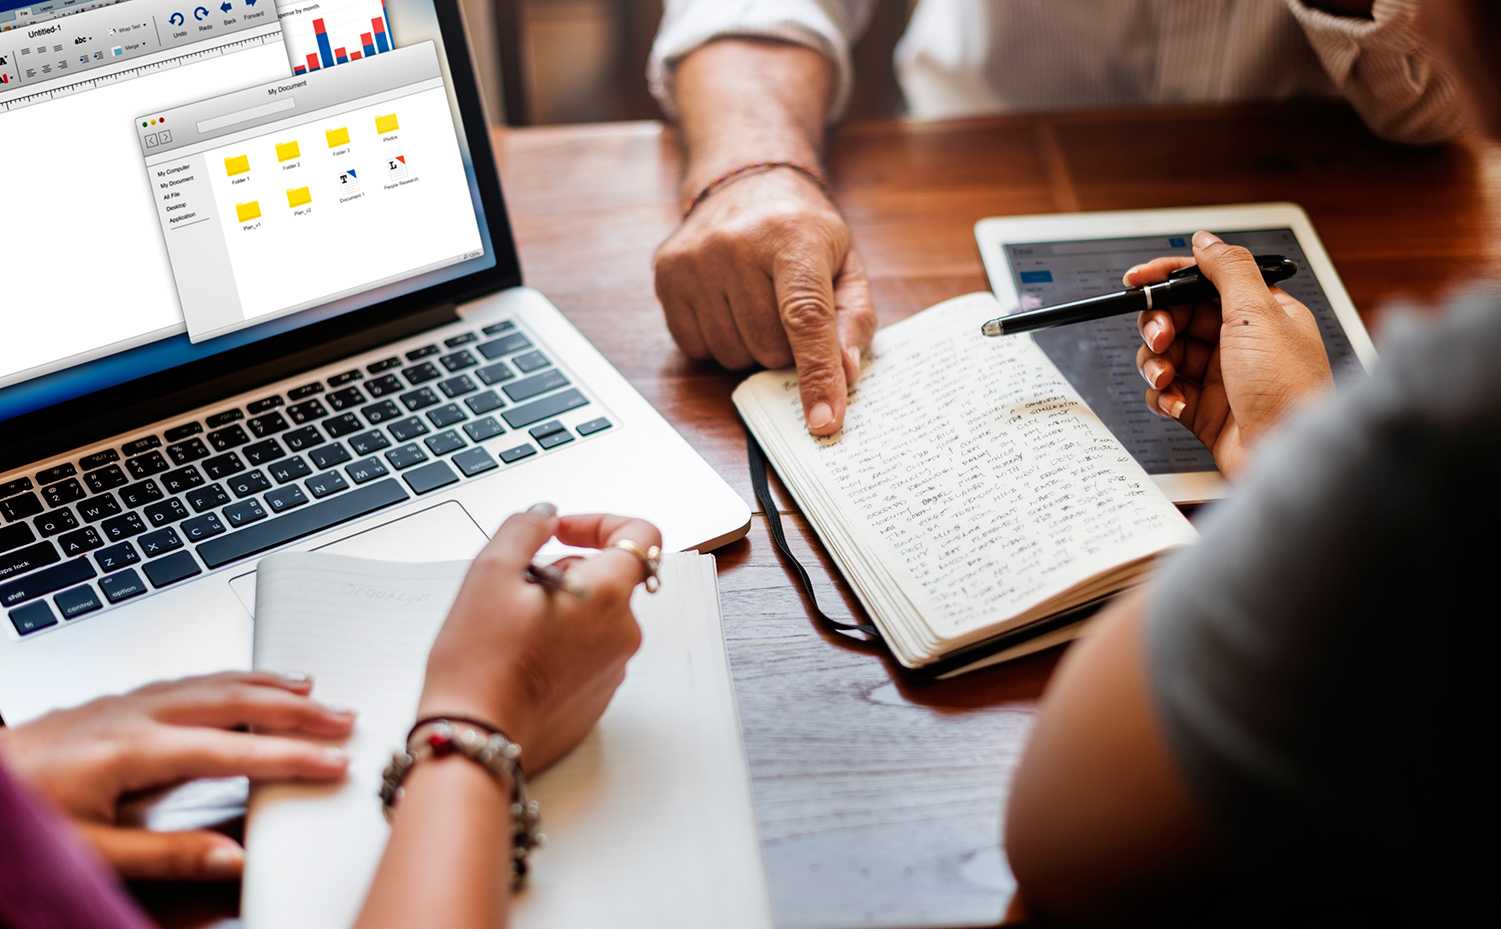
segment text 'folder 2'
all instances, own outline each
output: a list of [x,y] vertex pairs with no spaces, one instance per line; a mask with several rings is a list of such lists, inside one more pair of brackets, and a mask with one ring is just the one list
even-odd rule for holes
[[350,139],[349,132],[347,127],[341,127],[341,128],[326,130],[326,135],[328,147],[332,149],[341,146],[350,144]]
[[228,176],[233,176],[249,172],[249,160],[247,155],[240,156],[230,157],[225,158],[225,163],[226,171]]
[[235,206],[239,223],[249,222],[262,216],[258,201],[251,201],[247,203],[240,203]]
[[395,132],[399,129],[399,125],[397,115],[393,113],[387,115],[375,117],[375,121],[377,133],[383,134]]
[[280,143],[276,145],[276,151],[278,162],[283,162],[300,157],[300,150],[298,142],[294,140],[286,143]]
[[309,204],[312,200],[309,186],[287,190],[287,195],[289,207],[294,208]]

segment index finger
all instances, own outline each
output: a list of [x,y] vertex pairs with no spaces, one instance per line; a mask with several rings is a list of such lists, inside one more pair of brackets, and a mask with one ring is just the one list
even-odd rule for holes
[[1191,256],[1165,256],[1137,265],[1126,271],[1123,277],[1123,283],[1130,287],[1138,287],[1165,281],[1172,272],[1195,264],[1195,259]]
[[841,344],[834,298],[835,265],[818,245],[798,252],[779,255],[772,270],[778,312],[794,357],[807,427],[813,435],[829,435],[841,428],[846,404],[845,356]]

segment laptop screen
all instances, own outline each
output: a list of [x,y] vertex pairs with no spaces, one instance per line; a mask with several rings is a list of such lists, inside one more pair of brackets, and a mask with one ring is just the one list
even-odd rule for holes
[[[319,337],[361,325],[362,316],[388,321],[407,294],[450,296],[481,279],[520,278],[485,138],[469,65],[451,0],[359,0],[46,0],[0,0],[0,175],[6,186],[0,248],[8,261],[0,324],[0,422],[32,422],[35,413],[174,370],[204,372],[206,358],[240,365],[254,346],[297,346],[288,333],[320,324]],[[444,38],[457,43],[458,63],[445,54]],[[494,189],[492,216],[487,216],[484,187]]]

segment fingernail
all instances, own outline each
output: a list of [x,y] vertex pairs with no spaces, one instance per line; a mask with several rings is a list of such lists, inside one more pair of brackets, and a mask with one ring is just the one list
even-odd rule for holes
[[330,747],[326,747],[324,751],[325,760],[332,764],[347,764],[349,760],[348,755],[341,749]]
[[830,405],[824,402],[818,402],[808,411],[807,422],[810,429],[820,429],[832,423],[833,415]]
[[235,846],[219,845],[210,850],[204,857],[204,867],[206,872],[213,875],[232,875],[242,869],[244,858],[243,850]]
[[292,684],[301,684],[310,682],[312,680],[311,675],[301,672],[287,672],[283,674],[283,679]]
[[1147,324],[1145,331],[1145,343],[1152,348],[1156,340],[1163,330],[1163,324],[1159,321],[1153,321]]
[[1127,270],[1123,275],[1122,281],[1127,287],[1132,286],[1129,279],[1131,276],[1142,269],[1145,265],[1139,264]]
[[1213,244],[1221,242],[1218,237],[1206,231],[1198,231],[1193,238],[1195,248],[1206,248]]
[[324,704],[324,708],[329,712],[337,715],[348,716],[355,716],[358,712],[355,708],[337,704]]
[[1159,372],[1154,362],[1149,361],[1139,370],[1145,381],[1152,387],[1156,387],[1157,376]]
[[1179,419],[1186,405],[1185,400],[1164,396],[1159,396],[1158,404],[1161,409],[1170,416],[1175,419]]
[[528,508],[527,512],[545,516],[550,518],[556,516],[558,511],[554,504],[546,502],[539,502]]

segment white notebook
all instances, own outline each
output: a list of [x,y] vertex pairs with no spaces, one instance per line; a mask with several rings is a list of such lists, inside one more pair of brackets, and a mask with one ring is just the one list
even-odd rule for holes
[[[529,884],[513,902],[511,925],[520,929],[723,927],[727,929],[772,929],[771,910],[720,619],[713,557],[679,552],[664,557],[659,594],[638,591],[633,603],[645,637],[624,682],[598,726],[572,754],[532,781],[533,795],[541,804],[547,844],[535,853]],[[291,552],[269,556],[258,565],[254,667],[313,673],[316,698],[360,709],[354,733],[343,745],[353,758],[349,778],[335,786],[277,785],[252,788],[246,830],[247,860],[241,911],[246,929],[342,929],[353,924],[389,834],[377,794],[381,773],[414,718],[428,651],[467,568],[467,562],[403,564],[316,553]]]
[[1028,335],[986,339],[980,332],[981,322],[1004,314],[990,293],[977,293],[946,301],[876,333],[866,368],[851,395],[841,434],[816,440],[806,430],[795,371],[767,371],[748,378],[734,392],[735,405],[900,662],[913,670],[942,678],[1064,641],[1080,628],[1068,615],[1140,580],[1158,554],[1197,539],[1195,531]]

